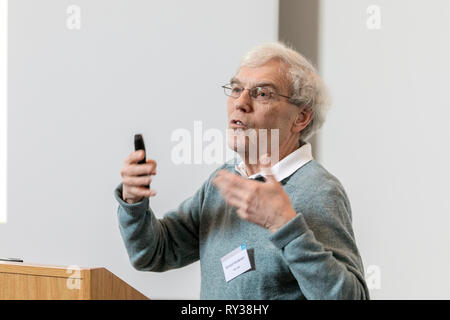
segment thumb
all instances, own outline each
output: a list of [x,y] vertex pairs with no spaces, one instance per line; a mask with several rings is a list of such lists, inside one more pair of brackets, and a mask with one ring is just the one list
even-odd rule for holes
[[260,168],[264,174],[266,179],[266,181],[274,182],[278,182],[277,181],[271,169],[271,157],[267,154],[262,155],[259,160],[260,164]]

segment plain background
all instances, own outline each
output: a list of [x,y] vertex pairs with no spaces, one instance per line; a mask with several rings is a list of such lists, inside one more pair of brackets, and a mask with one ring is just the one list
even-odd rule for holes
[[[139,272],[131,267],[118,228],[113,190],[120,182],[120,170],[126,156],[132,151],[133,133],[144,133],[149,155],[158,161],[158,174],[152,183],[159,195],[151,200],[151,206],[159,217],[192,194],[218,165],[176,165],[171,162],[172,132],[183,127],[193,133],[194,121],[202,121],[203,129],[226,129],[226,99],[220,87],[235,73],[240,57],[255,44],[280,39],[289,41],[315,63],[332,93],[333,105],[321,134],[314,141],[316,158],[344,184],[352,203],[354,230],[365,267],[378,266],[381,272],[381,288],[371,291],[372,298],[391,299],[449,298],[450,270],[449,242],[450,208],[446,182],[450,179],[447,123],[450,115],[448,99],[450,4],[445,0],[424,2],[419,0],[375,1],[354,0],[292,1],[152,1],[98,0],[94,1],[13,0],[9,4],[8,208],[8,223],[0,226],[0,256],[22,257],[26,262],[89,267],[105,267],[151,298],[198,299],[200,286],[199,264],[159,274]],[[81,8],[81,30],[68,30],[66,8],[73,3]],[[381,30],[367,29],[367,8],[374,4],[381,8]]]
[[[152,208],[160,217],[193,193],[218,165],[174,165],[171,160],[171,149],[177,143],[171,141],[171,133],[183,127],[193,133],[194,121],[202,121],[203,129],[215,128],[226,130],[226,98],[221,87],[233,76],[243,53],[258,43],[277,40],[278,3],[265,0],[216,2],[212,1],[160,1],[98,0],[72,1],[50,0],[9,0],[9,42],[8,223],[0,226],[0,256],[21,257],[27,262],[88,267],[105,267],[150,298],[199,298],[200,282],[199,263],[163,274],[138,272],[131,266],[118,229],[117,204],[112,193],[121,180],[120,171],[126,158],[133,149],[133,134],[143,133],[149,156],[158,162],[157,174],[152,185],[159,195],[150,201]],[[69,30],[66,26],[68,5],[78,5],[81,10],[81,30]]]
[[[332,93],[333,105],[327,122],[319,138],[319,154],[323,164],[341,180],[351,200],[358,243],[366,266],[377,265],[381,272],[381,289],[372,291],[373,298],[398,299],[449,299],[450,275],[450,203],[448,183],[450,179],[449,121],[450,115],[449,90],[450,58],[450,2],[444,0],[422,1],[418,0],[346,1],[323,1],[320,18],[319,62],[322,74]],[[369,6],[377,4],[381,12],[381,29],[369,30],[365,24],[369,16],[366,11]]]

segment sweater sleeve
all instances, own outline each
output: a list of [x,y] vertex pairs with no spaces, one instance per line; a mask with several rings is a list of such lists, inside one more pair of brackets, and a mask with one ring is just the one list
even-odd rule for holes
[[269,237],[272,243],[281,250],[282,254],[304,295],[308,299],[369,299],[369,293],[364,278],[364,273],[361,259],[357,249],[351,225],[351,215],[349,203],[342,187],[334,184],[319,192],[311,201],[310,209],[303,212],[297,212],[297,216]]
[[140,202],[133,204],[129,204],[122,199],[122,183],[115,189],[114,196],[119,203],[118,210],[119,229],[127,250],[131,263],[136,270],[162,272],[170,269],[179,268],[199,260],[199,218],[203,201],[205,184],[192,196],[184,201],[174,210],[167,212],[162,219],[157,219],[149,205],[149,199],[145,198]]

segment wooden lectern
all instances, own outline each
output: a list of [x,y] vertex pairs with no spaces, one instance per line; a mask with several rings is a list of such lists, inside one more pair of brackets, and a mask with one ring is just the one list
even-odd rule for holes
[[146,300],[148,298],[130,286],[105,268],[73,268],[58,266],[51,266],[12,262],[4,262],[0,261],[0,300]]

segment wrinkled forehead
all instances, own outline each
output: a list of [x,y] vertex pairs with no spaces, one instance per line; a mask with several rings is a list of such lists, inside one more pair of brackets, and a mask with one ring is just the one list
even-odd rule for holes
[[288,69],[285,64],[280,62],[276,60],[272,60],[260,66],[243,66],[239,69],[237,74],[230,80],[230,83],[235,84],[241,85],[248,88],[258,86],[268,86],[272,87],[277,90],[281,90],[285,89],[289,87],[288,76]]

